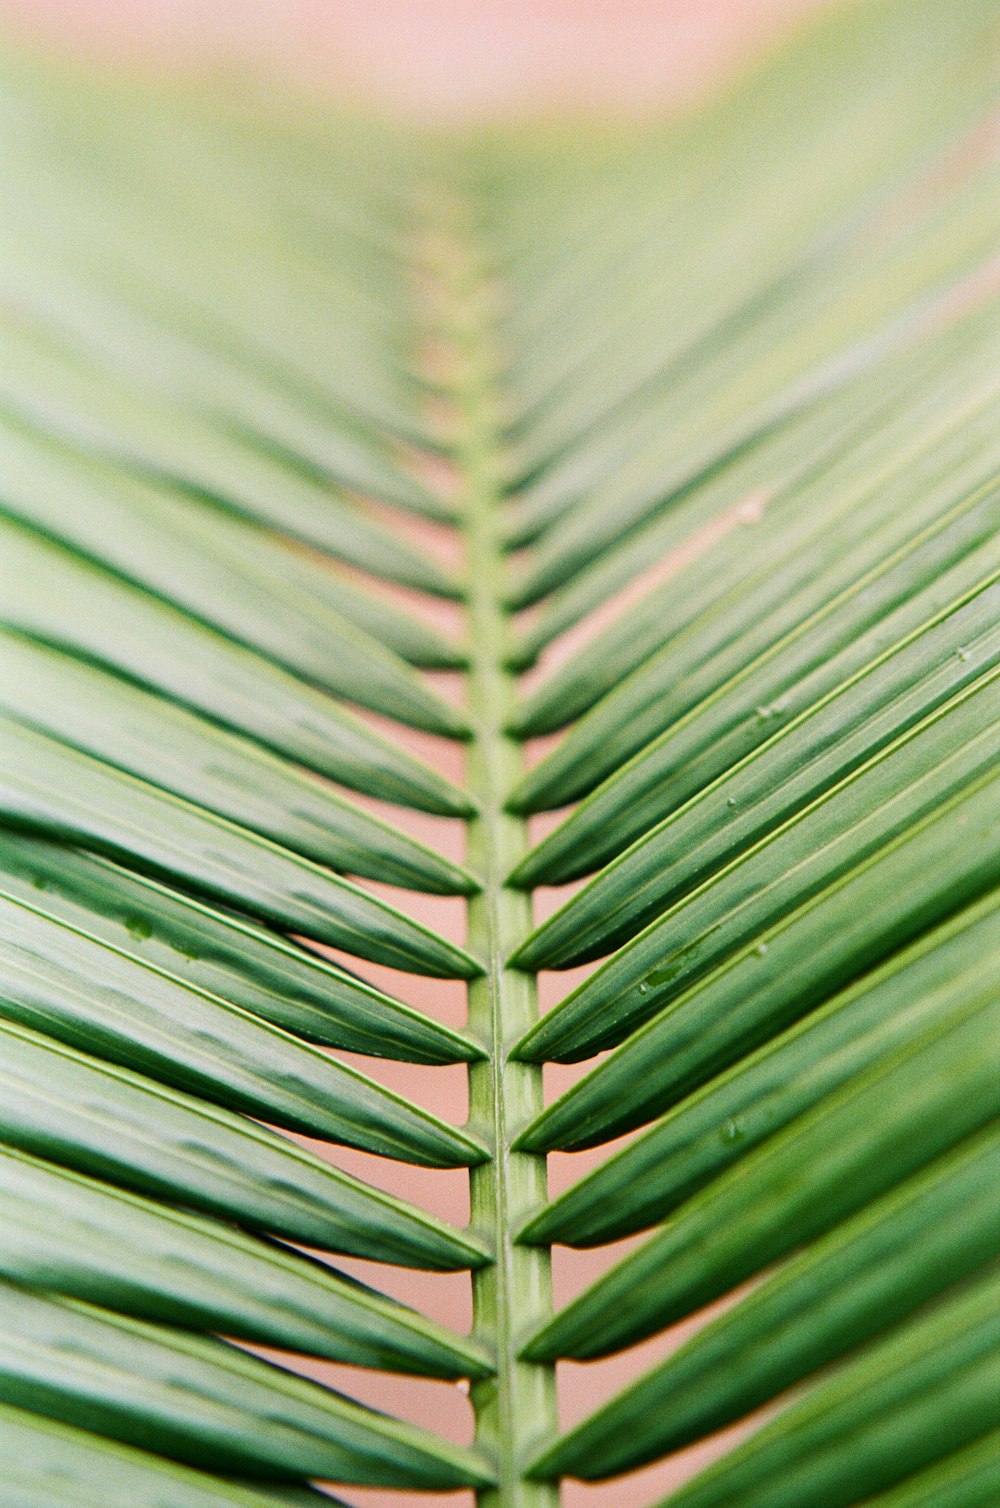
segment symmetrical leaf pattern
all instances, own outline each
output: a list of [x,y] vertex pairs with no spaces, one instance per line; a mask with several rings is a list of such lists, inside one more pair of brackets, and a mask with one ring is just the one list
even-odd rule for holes
[[[988,1508],[1000,1499],[1000,666],[1000,28],[994,0],[847,0],[714,100],[675,122],[545,140],[523,129],[427,138],[311,104],[126,81],[12,56],[0,67],[0,562],[0,1499],[14,1508],[195,1508],[340,1502],[333,1492],[474,1493],[482,1508],[555,1508],[565,1479],[614,1480],[768,1410],[665,1500],[679,1508]],[[476,1438],[462,1444],[317,1381],[322,1363],[463,1385]],[[615,1356],[657,1335],[667,1341],[579,1419],[559,1415],[556,1363]],[[470,1275],[470,1334],[403,1304],[367,1276],[395,1268]],[[467,1125],[392,1085],[384,1060],[414,1065],[414,1084],[467,1072]],[[551,1250],[624,1241],[589,1286],[555,1302]],[[447,1170],[468,1170],[469,1225],[428,1213],[419,1191]],[[466,989],[462,1028],[411,1002],[418,978]],[[609,1147],[550,1196],[548,1154]],[[422,1169],[409,1199],[382,1186],[378,1158]],[[590,966],[540,1014],[537,977]],[[550,1063],[583,1065],[560,1094],[542,1093]],[[717,1305],[679,1344],[667,1332]]]

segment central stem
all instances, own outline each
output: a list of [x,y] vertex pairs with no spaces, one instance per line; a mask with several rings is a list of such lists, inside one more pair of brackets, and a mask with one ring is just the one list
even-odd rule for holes
[[480,1494],[481,1508],[555,1508],[559,1489],[522,1480],[521,1467],[534,1440],[553,1434],[557,1425],[553,1368],[517,1360],[518,1339],[552,1314],[550,1259],[546,1250],[514,1246],[511,1233],[546,1199],[545,1158],[511,1151],[511,1141],[543,1108],[540,1067],[509,1061],[509,1050],[538,1017],[535,978],[505,966],[505,960],[532,928],[530,897],[507,887],[504,880],[529,847],[526,823],[504,811],[504,801],[522,771],[521,746],[504,732],[517,686],[505,664],[510,628],[503,598],[506,558],[501,531],[502,474],[497,409],[497,377],[489,283],[475,261],[468,238],[453,224],[442,248],[442,301],[449,314],[447,337],[453,360],[450,396],[456,421],[455,458],[460,475],[466,556],[469,655],[468,710],[473,729],[466,780],[480,812],[468,825],[468,862],[483,882],[483,891],[468,904],[468,947],[483,963],[487,973],[469,985],[468,1029],[488,1050],[488,1060],[470,1066],[470,1126],[490,1147],[491,1160],[471,1171],[471,1226],[490,1244],[496,1261],[473,1277],[474,1334],[496,1354],[496,1376],[472,1387],[479,1447],[495,1461],[499,1485]]

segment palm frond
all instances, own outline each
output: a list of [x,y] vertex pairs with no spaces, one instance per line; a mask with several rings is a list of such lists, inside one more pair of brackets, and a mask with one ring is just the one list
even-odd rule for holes
[[[555,1508],[561,1478],[617,1479],[748,1418],[755,1428],[667,1499],[680,1508],[989,1508],[1000,1482],[1000,997],[1000,429],[996,9],[990,0],[836,6],[727,91],[676,121],[546,138],[510,129],[433,139],[307,102],[117,78],[10,54],[0,65],[0,130],[6,142],[0,273],[0,1431],[5,1501],[34,1508],[196,1508],[336,1502],[322,1485],[476,1495],[482,1508]],[[462,1444],[315,1380],[319,1362],[464,1386],[476,1439]],[[679,1344],[574,1419],[559,1419],[555,1364],[620,1354],[715,1305]],[[471,1275],[471,1334],[399,1303],[375,1266]],[[587,1288],[555,1304],[552,1247],[606,1248],[630,1237]],[[423,1180],[469,1169],[466,1228],[421,1207]],[[467,991],[464,1029],[412,1003],[417,980]],[[547,1155],[608,1147],[550,1198]],[[447,1065],[468,1073],[468,1124],[437,1111]],[[537,975],[594,965],[541,1017]],[[558,1096],[544,1094],[544,1064],[586,1064]],[[535,892],[582,881],[551,909]],[[383,1062],[416,1065],[405,1092]]]

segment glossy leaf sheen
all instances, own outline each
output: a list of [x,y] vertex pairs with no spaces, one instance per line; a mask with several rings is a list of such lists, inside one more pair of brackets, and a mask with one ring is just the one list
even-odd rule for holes
[[3,889],[119,949],[311,1040],[372,1055],[429,1063],[465,1061],[481,1056],[481,1049],[465,1038],[282,937],[95,854],[68,848],[12,830],[0,830],[0,867]]
[[[247,731],[323,773],[340,774],[346,756],[356,759],[379,743],[325,697],[292,678],[284,670],[146,594],[8,520],[0,520],[4,565],[0,618],[9,625],[48,642],[64,645],[165,691],[177,700],[194,704],[223,722]],[[464,737],[467,725],[443,700],[389,657],[366,653],[349,676],[349,660],[338,655],[340,671],[331,689],[367,706],[434,733]],[[381,757],[399,767],[401,756],[393,750]],[[413,768],[415,761],[402,759],[402,768]]]
[[470,893],[476,886],[469,875],[346,801],[314,779],[263,750],[153,696],[57,652],[0,630],[0,705],[12,715],[105,762],[125,770],[193,804],[219,814],[323,865],[413,889],[445,894]]
[[484,1155],[474,1142],[313,1047],[203,992],[186,985],[0,891],[0,920],[6,945],[0,964],[0,1016],[213,1101],[309,1135],[432,1166],[461,1166]]
[[424,927],[322,867],[229,822],[75,750],[12,718],[2,717],[0,809],[16,825],[129,858],[140,868],[169,877],[277,926],[300,931],[375,961],[441,977],[473,977],[480,967],[460,949],[438,939]]
[[575,1059],[616,1043],[758,937],[765,955],[769,948],[767,928],[790,924],[795,914],[836,887],[863,883],[866,865],[891,863],[893,848],[946,801],[976,779],[994,764],[996,723],[1000,706],[1000,677],[993,671],[832,790],[694,889],[625,946],[551,1013],[517,1049],[526,1056]]
[[435,1441],[428,1434],[363,1408],[346,1399],[210,1339],[179,1336],[72,1301],[44,1299],[5,1284],[0,1306],[3,1360],[0,1364],[0,1398],[70,1424],[83,1420],[98,1433],[165,1454],[193,1466],[287,1480],[311,1476],[346,1478],[386,1485],[445,1487],[488,1478],[488,1472],[470,1454]]
[[666,1217],[689,1195],[843,1082],[952,1012],[958,1002],[990,997],[1000,936],[997,894],[992,891],[983,901],[963,911],[876,970],[682,1100],[643,1135],[550,1204],[529,1222],[521,1238],[588,1246],[620,1238]]
[[127,1070],[100,1061],[21,1027],[0,1022],[3,1058],[0,1074],[0,1130],[7,1145],[160,1197],[302,1244],[410,1265],[452,1270],[486,1259],[478,1241],[460,1235],[417,1209],[365,1185],[264,1127]]
[[[234,81],[176,84],[6,52],[0,64],[0,995],[0,1497],[13,1508],[303,1508],[332,1500],[315,1484],[476,1496],[477,1508],[559,1508],[562,1476],[605,1481],[695,1445],[708,1461],[669,1501],[690,1508],[995,1508],[1000,1437],[1000,1097],[1000,446],[996,0],[843,0],[697,108],[639,126],[430,134]],[[684,1323],[653,1364],[628,1355],[576,1425],[561,1430],[557,1360],[612,1356]],[[468,1336],[397,1302],[392,1266],[471,1276]],[[639,1235],[566,1304],[552,1285],[551,1243],[596,1248]],[[426,1380],[428,1429],[368,1408],[389,1372]],[[546,1155],[608,1144],[629,1137],[548,1198]],[[433,1209],[469,1203],[467,1229],[380,1188],[386,1159]],[[540,1020],[535,973],[595,963]],[[443,1065],[468,1065],[468,1126],[434,1113],[455,1098]],[[584,1074],[547,1099],[544,1063],[589,1061]],[[329,1364],[375,1372],[336,1390]],[[529,893],[583,879],[571,896]]]

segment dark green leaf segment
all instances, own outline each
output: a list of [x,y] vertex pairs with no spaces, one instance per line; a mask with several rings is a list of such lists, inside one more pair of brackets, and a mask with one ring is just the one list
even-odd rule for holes
[[531,929],[530,899],[504,882],[529,847],[525,821],[505,810],[505,803],[523,768],[520,744],[504,732],[515,699],[516,679],[505,665],[510,642],[508,615],[504,607],[505,555],[502,540],[502,457],[498,434],[498,367],[492,339],[491,291],[458,200],[444,194],[438,204],[433,247],[445,340],[451,364],[449,391],[455,425],[454,455],[460,488],[466,559],[469,660],[467,704],[473,735],[468,748],[467,790],[479,809],[468,825],[468,863],[483,889],[468,902],[468,950],[483,964],[484,974],[468,985],[468,1030],[485,1048],[488,1057],[470,1065],[470,1130],[490,1151],[490,1160],[470,1171],[472,1229],[489,1248],[495,1260],[473,1276],[474,1337],[495,1353],[496,1376],[472,1383],[479,1449],[496,1463],[497,1485],[480,1492],[481,1508],[549,1508],[560,1500],[556,1484],[525,1481],[522,1470],[533,1446],[556,1429],[554,1368],[517,1357],[524,1337],[552,1312],[549,1251],[515,1244],[513,1236],[522,1222],[546,1197],[545,1157],[510,1149],[517,1136],[543,1108],[540,1067],[510,1060],[512,1047],[537,1018],[537,987],[533,976],[509,967],[506,961]]

